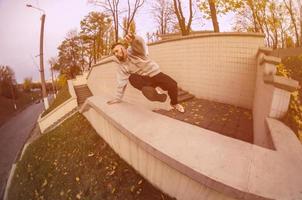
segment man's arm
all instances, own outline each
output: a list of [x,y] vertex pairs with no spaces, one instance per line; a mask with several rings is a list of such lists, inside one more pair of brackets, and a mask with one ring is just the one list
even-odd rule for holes
[[118,68],[117,73],[117,88],[115,98],[107,102],[109,104],[119,103],[122,102],[122,97],[123,99],[124,94],[128,81],[130,75],[128,73],[124,73],[120,68]]
[[147,56],[147,47],[143,38],[137,35],[127,34],[125,38],[125,39],[131,46],[131,51],[133,52],[134,56],[135,54],[139,56]]

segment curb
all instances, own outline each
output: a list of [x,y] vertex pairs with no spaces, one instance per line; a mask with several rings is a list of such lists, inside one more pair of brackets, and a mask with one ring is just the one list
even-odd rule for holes
[[7,182],[4,193],[4,200],[8,200],[8,191],[10,187],[11,183],[16,167],[16,163],[15,162],[12,166],[12,168],[11,168]]

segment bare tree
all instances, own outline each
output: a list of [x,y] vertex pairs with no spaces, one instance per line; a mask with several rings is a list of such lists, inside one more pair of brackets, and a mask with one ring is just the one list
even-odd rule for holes
[[126,34],[127,34],[131,26],[133,26],[134,23],[133,22],[135,16],[139,8],[142,7],[145,1],[146,0],[135,0],[134,4],[132,6],[130,0],[128,0],[128,5],[126,21],[125,26],[125,30],[124,30]]
[[226,14],[231,11],[235,11],[240,8],[243,4],[242,0],[197,0],[197,2],[199,9],[203,14],[203,18],[207,19],[211,19],[213,24],[214,32],[219,32],[219,25],[217,17],[217,15],[222,15]]
[[88,0],[89,3],[93,3],[96,5],[101,6],[104,10],[104,12],[107,12],[112,17],[114,26],[115,38],[115,42],[119,41],[118,40],[119,32],[119,16],[121,12],[120,13],[119,5],[120,1],[118,0]]
[[243,3],[243,7],[242,7],[236,11],[236,23],[235,30],[240,31],[263,32],[266,36],[266,42],[267,46],[274,48],[287,47],[291,47],[294,40],[296,34],[291,21],[291,17],[286,6],[283,1],[265,0],[253,0],[255,1],[248,0],[244,0]]
[[157,30],[159,33],[160,34],[165,34],[169,32],[170,27],[172,24],[172,20],[174,16],[171,2],[166,0],[155,0],[151,6],[152,8],[152,13],[155,19],[156,24],[157,26]]
[[189,13],[188,22],[186,22],[185,16],[184,16],[181,3],[181,0],[173,0],[174,9],[174,13],[176,14],[178,21],[181,32],[183,36],[185,35],[189,35],[190,31],[191,31],[191,27],[193,16],[193,9],[192,0],[189,0]]
[[295,11],[293,7],[293,2],[294,1],[290,0],[288,2],[285,0],[283,0],[284,4],[286,7],[290,16],[292,25],[293,25],[295,35],[296,39],[296,46],[298,47],[300,43],[299,41],[300,41],[297,25],[296,19],[296,15]]
[[300,17],[299,16],[300,28],[300,46],[302,46],[302,0],[297,0],[298,5],[299,9]]
[[[88,2],[102,7],[104,12],[112,17],[112,19],[114,27],[115,38],[115,42],[117,42],[119,38],[119,28],[123,29],[125,33],[128,33],[128,30],[134,20],[134,18],[139,9],[144,5],[145,0],[127,0],[127,8],[123,9],[120,8],[125,4],[121,4],[120,0],[88,0]],[[125,14],[126,12],[126,27],[124,28],[119,22],[121,18],[125,16],[124,12]]]

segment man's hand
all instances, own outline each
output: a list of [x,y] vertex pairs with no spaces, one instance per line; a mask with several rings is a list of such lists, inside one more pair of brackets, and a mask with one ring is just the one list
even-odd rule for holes
[[135,36],[133,34],[129,33],[125,36],[124,40],[128,43],[132,43],[133,39],[134,41]]
[[119,99],[111,99],[113,100],[109,100],[107,103],[107,104],[111,105],[114,104],[123,102]]

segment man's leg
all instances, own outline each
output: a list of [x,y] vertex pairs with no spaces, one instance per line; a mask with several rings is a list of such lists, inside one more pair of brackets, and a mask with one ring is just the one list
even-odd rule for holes
[[168,91],[168,94],[171,100],[170,104],[171,104],[173,108],[182,113],[186,112],[185,111],[184,107],[180,104],[178,104],[178,91],[177,82],[173,79],[167,75],[163,73],[159,73],[159,74],[151,78],[154,85],[157,86],[158,86],[167,91]]
[[129,81],[132,86],[137,89],[142,91],[143,95],[148,99],[151,101],[158,101],[162,102],[166,101],[167,96],[164,94],[158,94],[155,89],[152,85],[152,82],[150,77],[138,75],[136,74],[131,74],[129,78]]
[[168,91],[168,94],[171,100],[171,105],[175,105],[178,104],[177,95],[178,97],[178,91],[177,82],[169,76],[163,73],[160,73],[151,78],[152,82],[152,84],[156,87],[158,86],[164,90]]
[[135,88],[139,90],[143,90],[141,89],[146,86],[150,86],[152,85],[151,81],[149,77],[143,76],[136,74],[131,74],[129,78],[129,81],[131,85]]

